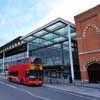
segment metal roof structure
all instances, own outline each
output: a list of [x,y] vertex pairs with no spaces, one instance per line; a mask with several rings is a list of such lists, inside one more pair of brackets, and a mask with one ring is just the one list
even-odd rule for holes
[[1,47],[0,48],[0,54],[2,58],[3,50],[9,57],[9,55],[16,54],[16,53],[21,51],[21,52],[26,50],[27,49],[26,44],[31,42],[32,44],[32,49],[33,47],[35,51],[36,50],[40,48],[43,48],[51,46],[55,44],[58,44],[67,40],[68,40],[67,33],[68,35],[68,27],[66,26],[70,25],[71,32],[71,34],[72,32],[71,37],[73,37],[72,40],[72,42],[76,42],[76,35],[75,31],[76,31],[75,25],[61,18],[58,18],[45,25],[31,32],[24,36],[20,36],[17,38],[4,45]]
[[25,47],[26,43],[25,42],[21,40],[21,36],[18,37],[11,41],[1,47],[0,48],[0,58],[2,58],[3,54],[3,52],[5,52],[5,56],[9,56],[17,53],[22,52],[26,50],[26,45]]
[[76,42],[76,32],[75,34],[76,30],[75,25],[61,18],[58,18],[49,23],[33,31],[25,36],[24,35],[21,39],[29,43],[32,43],[32,46],[34,46],[34,50],[39,48],[46,47],[56,44],[60,43],[58,42],[63,42],[68,40],[68,26],[69,24],[70,28],[72,35],[71,33],[72,41],[72,42]]

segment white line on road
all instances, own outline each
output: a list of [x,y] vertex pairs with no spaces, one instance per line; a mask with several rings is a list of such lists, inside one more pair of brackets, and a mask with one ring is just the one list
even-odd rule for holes
[[[100,100],[100,99],[99,99],[92,97],[87,96],[79,94],[73,93],[70,91],[65,90],[67,89],[60,89],[54,86],[45,85],[46,87],[58,90],[62,90],[67,92],[67,93],[72,95],[75,96],[88,99],[92,100]],[[91,99],[91,98],[92,98],[93,99]]]
[[26,92],[32,96],[35,97],[45,100],[52,100],[50,99],[45,97],[39,96],[33,94],[29,91],[26,90],[25,92]]
[[26,92],[28,95],[38,98],[44,100],[51,100],[51,99],[41,96],[36,95],[27,90],[20,88],[17,87],[13,85],[8,84],[4,82],[0,81],[1,84],[15,89]]

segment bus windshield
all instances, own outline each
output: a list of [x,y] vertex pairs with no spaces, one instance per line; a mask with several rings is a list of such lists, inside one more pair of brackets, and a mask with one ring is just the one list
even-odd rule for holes
[[42,64],[42,62],[41,58],[31,58],[31,63],[38,64]]
[[31,70],[26,72],[26,77],[28,77],[30,79],[42,79],[42,72],[38,71]]

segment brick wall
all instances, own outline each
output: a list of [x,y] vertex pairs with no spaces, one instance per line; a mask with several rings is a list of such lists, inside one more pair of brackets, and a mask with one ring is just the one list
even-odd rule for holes
[[95,7],[74,17],[75,19],[77,35],[78,43],[78,47],[79,59],[80,65],[81,77],[83,81],[89,81],[87,69],[88,65],[88,63],[90,63],[94,61],[100,62],[100,5],[99,5]]

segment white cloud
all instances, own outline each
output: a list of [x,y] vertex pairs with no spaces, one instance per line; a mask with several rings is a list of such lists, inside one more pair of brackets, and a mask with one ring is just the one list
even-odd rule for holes
[[[36,28],[41,26],[45,24],[58,17],[61,17],[65,19],[66,20],[70,21],[74,23],[74,16],[77,15],[82,12],[88,10],[88,9],[93,7],[99,4],[100,4],[100,0],[51,0],[51,4],[48,5],[51,5],[47,7],[50,7],[50,11],[48,11],[48,13],[46,17],[43,18],[45,19],[43,19],[38,23],[36,24],[38,25],[33,26]],[[42,13],[41,7],[44,7],[43,9],[45,9],[45,7],[46,6],[44,5],[40,5],[40,13],[41,11]]]
[[[29,28],[25,29],[27,33],[28,31],[30,32],[37,28],[42,26],[43,25],[44,25],[53,20],[59,17],[61,17],[65,19],[66,20],[70,21],[74,23],[74,16],[90,8],[95,6],[100,3],[100,1],[98,0],[93,0],[96,2],[94,2],[90,0],[82,0],[84,1],[80,0],[41,0],[41,2],[37,2],[37,4],[33,5],[34,6],[30,8],[31,12],[30,12],[27,14],[21,17],[17,18],[16,23],[17,24],[21,25],[26,24],[32,20],[33,17],[34,19],[34,15],[35,13],[33,12],[32,12],[35,8],[36,13],[38,13],[39,16],[38,17],[42,15],[42,17],[45,12],[47,16],[46,16],[38,21],[37,20],[37,24],[33,26],[34,25],[30,26],[32,28],[27,27]],[[19,9],[15,8],[12,9],[13,11],[12,10],[13,14],[15,10],[15,14],[18,14],[19,13]],[[22,35],[22,33],[17,33],[18,35]],[[32,13],[34,13],[33,15],[32,17]],[[14,22],[13,24],[15,24]],[[20,29],[19,31],[21,31]],[[35,19],[34,20],[35,22]],[[2,23],[3,25],[3,22]]]
[[4,25],[5,24],[5,20],[2,19],[0,22],[1,25]]
[[[41,0],[41,2],[39,2],[34,6],[36,7],[34,7],[37,12],[42,13],[43,13],[50,10],[52,6],[52,3],[53,3],[57,0],[49,0],[51,1],[47,0]],[[53,1],[54,2],[52,2],[52,1]]]
[[13,0],[8,0],[9,3],[13,2],[11,1]]
[[4,9],[5,9],[5,15],[8,16],[12,17],[20,14],[21,12],[19,8],[15,6],[11,5],[7,5]]
[[16,22],[17,24],[21,24],[21,25],[31,21],[32,19],[32,13],[29,13],[17,19]]
[[[99,4],[100,4],[100,0],[40,0],[35,4],[34,5],[34,0],[29,0],[33,5],[33,7],[30,6],[30,10],[29,12],[25,12],[21,14],[22,9],[20,9],[17,5],[16,7],[12,5],[8,6],[4,8],[5,13],[4,16],[0,15],[0,22],[1,26],[0,27],[5,25],[4,29],[6,29],[7,27],[8,31],[7,31],[10,35],[8,36],[12,36],[12,37],[29,33],[30,32],[39,27],[40,27],[57,18],[60,17],[64,18],[66,20],[70,21],[74,23],[74,16],[95,6]],[[27,28],[24,29],[24,28],[26,24],[31,22],[32,19],[32,23],[34,21],[33,25],[30,24]],[[36,15],[36,13],[38,18],[35,18],[34,15]],[[16,18],[14,20],[13,18],[13,14]],[[20,28],[18,27],[17,29],[17,25],[21,26],[20,27]],[[9,2],[11,2],[14,0],[9,0]],[[37,24],[35,26],[34,23],[36,23],[37,20]],[[10,17],[10,18],[7,17],[11,16]],[[6,14],[6,19],[5,17]],[[6,26],[5,24],[6,22]],[[40,17],[41,16],[43,17]],[[11,18],[13,19],[10,19]],[[42,19],[39,19],[40,18]]]
[[6,22],[5,19],[4,19],[2,14],[0,14],[0,27],[2,27],[5,23]]
[[4,23],[4,19],[2,18],[3,16],[4,15],[0,14],[0,25],[3,25]]

